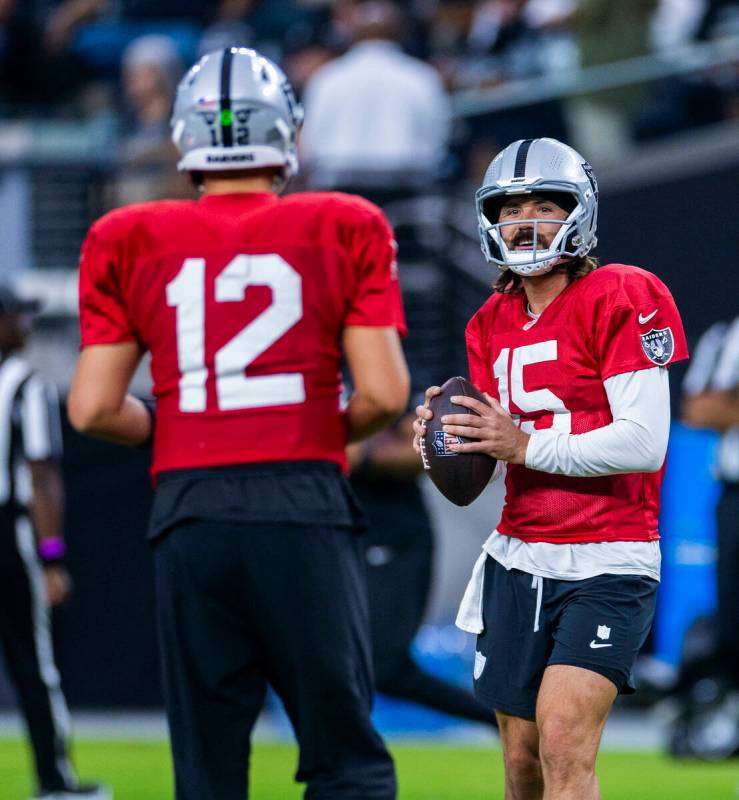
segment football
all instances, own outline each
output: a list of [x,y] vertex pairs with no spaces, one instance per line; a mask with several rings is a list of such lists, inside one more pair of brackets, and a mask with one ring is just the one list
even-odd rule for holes
[[424,469],[440,492],[449,500],[459,506],[466,506],[478,497],[491,479],[497,460],[483,453],[457,453],[449,450],[449,445],[471,441],[464,437],[445,433],[442,429],[441,417],[446,414],[460,413],[475,414],[473,410],[451,402],[451,396],[466,395],[487,404],[485,397],[476,387],[463,377],[452,377],[444,383],[440,394],[431,399],[429,406],[434,417],[426,422],[426,435],[421,439],[422,458]]

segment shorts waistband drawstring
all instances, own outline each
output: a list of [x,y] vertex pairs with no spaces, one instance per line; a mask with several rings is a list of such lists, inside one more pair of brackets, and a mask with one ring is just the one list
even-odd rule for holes
[[537,592],[535,616],[533,629],[534,633],[539,631],[539,623],[543,591],[543,577],[534,575],[532,582],[532,588],[536,588]]

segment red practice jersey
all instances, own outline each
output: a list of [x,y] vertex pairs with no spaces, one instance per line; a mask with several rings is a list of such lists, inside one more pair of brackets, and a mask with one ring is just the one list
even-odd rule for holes
[[[603,382],[614,375],[666,365],[688,357],[682,322],[670,292],[656,276],[636,267],[616,264],[604,266],[570,284],[544,311],[536,322],[526,313],[527,303],[525,293],[494,294],[469,322],[466,333],[471,381],[501,402],[527,432],[552,427],[567,434],[582,434],[613,422]],[[663,469],[656,473],[632,473],[593,477],[575,477],[551,474],[512,464],[507,466],[505,503],[498,532],[532,542],[574,543],[658,539],[659,490]]]
[[346,432],[340,408],[341,333],[346,326],[392,326],[405,333],[392,230],[379,208],[360,198],[341,194],[294,194],[281,199],[273,194],[208,195],[197,201],[161,201],[115,210],[94,223],[83,246],[80,273],[80,310],[82,346],[135,341],[151,353],[152,388],[158,404],[152,471],[243,463],[294,460],[331,460],[345,466]]

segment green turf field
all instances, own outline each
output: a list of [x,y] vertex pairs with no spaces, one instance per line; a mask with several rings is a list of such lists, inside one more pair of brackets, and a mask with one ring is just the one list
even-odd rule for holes
[[[604,800],[729,800],[739,796],[739,760],[716,765],[677,763],[655,754],[635,753],[603,753],[598,762]],[[502,797],[502,773],[500,751],[474,747],[395,744],[392,749],[397,761],[400,785],[399,800],[494,800]],[[115,789],[116,800],[166,800],[171,797],[170,763],[167,747],[162,743],[115,741],[78,741],[75,750],[77,765],[83,777],[92,776],[103,780]],[[292,782],[297,751],[288,745],[261,744],[255,747],[251,797],[255,800],[299,800],[302,790]],[[17,741],[2,738],[0,742],[0,797],[4,800],[25,800],[29,797],[28,758],[24,745]]]

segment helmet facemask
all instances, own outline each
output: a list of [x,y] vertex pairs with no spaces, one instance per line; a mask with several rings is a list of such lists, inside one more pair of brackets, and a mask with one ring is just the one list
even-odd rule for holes
[[[588,245],[581,231],[588,223],[587,208],[576,186],[568,191],[559,186],[555,189],[542,186],[533,188],[524,194],[542,195],[565,210],[571,209],[566,219],[560,220],[531,218],[500,222],[499,215],[507,196],[522,196],[522,191],[506,192],[494,187],[485,187],[477,192],[476,205],[482,250],[487,260],[496,264],[501,271],[508,269],[519,275],[526,277],[544,274],[563,261],[584,255],[594,246],[594,237]],[[532,250],[511,250],[503,238],[503,229],[513,226],[530,226],[532,230]],[[546,249],[539,247],[539,229],[541,225],[559,225],[559,229]]]
[[[544,274],[561,262],[585,256],[597,244],[596,233],[598,201],[598,187],[591,166],[577,151],[557,140],[544,138],[514,141],[496,155],[486,170],[481,187],[476,194],[476,210],[482,250],[486,259],[496,264],[501,271],[509,270],[523,277]],[[567,215],[565,220],[537,219],[500,221],[500,212],[507,198],[541,196],[559,206]],[[515,250],[505,244],[503,233],[510,224],[531,226],[535,238],[532,250]],[[559,227],[546,249],[538,246],[540,226],[558,223]]]

